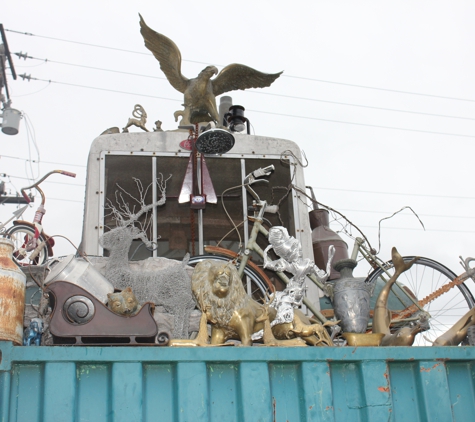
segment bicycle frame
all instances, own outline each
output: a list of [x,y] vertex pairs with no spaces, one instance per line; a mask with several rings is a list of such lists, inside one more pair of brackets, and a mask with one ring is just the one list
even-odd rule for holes
[[[258,235],[261,233],[267,238],[269,233],[262,224],[264,220],[264,215],[266,212],[275,213],[279,210],[277,206],[269,206],[265,200],[261,200],[257,193],[252,189],[251,184],[258,182],[269,182],[264,179],[257,179],[257,177],[266,176],[270,175],[274,169],[273,165],[257,170],[249,174],[244,180],[244,186],[253,198],[254,216],[248,216],[248,220],[252,222],[253,226],[245,248],[243,252],[239,254],[231,253],[226,253],[226,249],[214,247],[206,247],[205,250],[210,253],[214,252],[221,253],[240,259],[238,270],[238,274],[242,278],[246,266],[252,264],[249,260],[253,250],[263,259],[264,257],[264,252],[257,242]],[[302,301],[312,313],[323,323],[328,321],[322,313],[306,298]],[[307,277],[321,289],[324,290],[324,285],[318,281],[314,275],[307,275]],[[275,271],[279,278],[287,285],[290,280],[283,272]],[[264,272],[265,279],[267,278]]]

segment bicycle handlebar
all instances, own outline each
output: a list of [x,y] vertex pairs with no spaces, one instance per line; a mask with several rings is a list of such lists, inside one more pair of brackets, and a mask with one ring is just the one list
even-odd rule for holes
[[42,204],[44,207],[45,201],[45,196],[43,192],[39,187],[40,182],[41,183],[48,177],[52,174],[56,173],[71,177],[76,177],[76,174],[74,173],[62,170],[54,170],[50,172],[49,172],[44,176],[32,185],[27,187],[21,188],[21,192],[28,204],[32,201],[31,200],[25,191],[28,189],[34,188],[37,189],[40,194],[42,198],[41,206]]
[[277,205],[267,205],[264,211],[267,213],[275,214],[276,213],[279,211],[279,206]]
[[254,177],[268,176],[275,170],[275,166],[273,165],[269,165],[269,166],[262,168],[260,168],[256,170],[252,173]]
[[265,179],[256,179],[259,177],[265,176],[269,176],[275,169],[275,165],[270,165],[263,168],[259,168],[246,176],[244,180],[244,185],[246,189],[257,201],[261,201],[258,195],[251,187],[251,185],[257,182],[269,182]]

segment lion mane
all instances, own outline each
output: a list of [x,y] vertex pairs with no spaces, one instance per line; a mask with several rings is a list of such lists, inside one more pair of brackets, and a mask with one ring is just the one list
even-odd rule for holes
[[[216,325],[221,327],[228,326],[234,311],[245,307],[251,299],[246,293],[241,280],[238,275],[236,268],[230,263],[209,260],[205,260],[197,264],[193,273],[192,280],[192,291],[194,296],[202,311],[208,313],[209,317]],[[224,273],[229,278],[229,287],[224,297],[220,297],[213,291],[213,285],[217,278]]]

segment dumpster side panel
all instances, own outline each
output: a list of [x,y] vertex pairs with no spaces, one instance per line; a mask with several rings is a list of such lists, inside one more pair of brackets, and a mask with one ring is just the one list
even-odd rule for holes
[[471,421],[475,412],[475,347],[422,348],[269,348],[263,347],[205,348],[107,347],[14,347],[11,342],[0,342],[0,421],[7,421],[115,421],[315,421]]

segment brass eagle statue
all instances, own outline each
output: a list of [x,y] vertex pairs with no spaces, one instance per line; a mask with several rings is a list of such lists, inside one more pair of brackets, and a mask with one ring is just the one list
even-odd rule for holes
[[[182,114],[183,118],[181,124],[191,124],[214,121],[220,125],[215,97],[229,91],[268,87],[280,76],[282,72],[271,74],[263,73],[242,64],[231,64],[225,67],[218,73],[218,69],[214,66],[208,66],[200,72],[197,77],[189,79],[181,74],[181,53],[175,43],[167,37],[153,30],[147,26],[140,14],[141,33],[144,39],[146,48],[150,50],[158,61],[169,82],[175,89],[184,94],[184,111],[179,111],[174,114]],[[215,78],[211,79],[214,75],[219,75]]]

